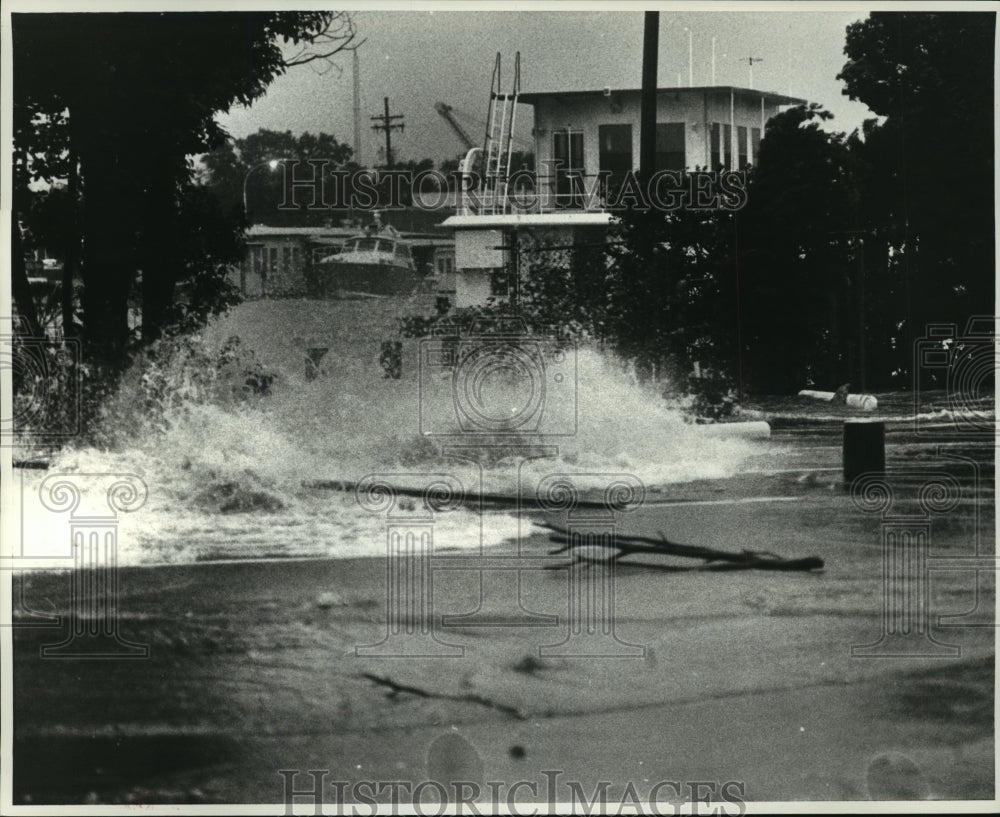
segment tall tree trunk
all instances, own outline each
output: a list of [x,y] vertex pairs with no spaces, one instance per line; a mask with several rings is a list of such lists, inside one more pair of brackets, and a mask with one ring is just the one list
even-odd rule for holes
[[87,139],[81,144],[80,157],[87,192],[83,210],[83,233],[86,237],[83,269],[84,289],[83,295],[84,335],[88,355],[116,367],[123,362],[129,335],[128,318],[128,299],[134,277],[133,245],[134,241],[133,214],[123,203],[131,200],[123,195],[123,186],[134,177],[126,162],[121,162],[114,146]]
[[79,225],[78,198],[79,179],[78,164],[75,149],[71,146],[69,152],[68,196],[70,200],[71,228],[70,238],[64,250],[64,263],[61,288],[62,333],[64,337],[73,337],[76,333],[74,307],[74,282],[78,265],[80,243],[78,229]]
[[11,217],[12,288],[12,295],[15,307],[24,324],[23,328],[32,336],[41,337],[41,329],[38,318],[36,306],[32,295],[28,278],[19,223],[12,212]]

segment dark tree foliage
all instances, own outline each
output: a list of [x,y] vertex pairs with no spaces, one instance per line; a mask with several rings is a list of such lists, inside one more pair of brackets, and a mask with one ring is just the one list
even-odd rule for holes
[[922,336],[927,322],[955,322],[962,326],[969,315],[993,312],[995,285],[994,195],[994,13],[959,12],[877,12],[848,28],[845,50],[848,60],[839,76],[851,98],[862,101],[884,120],[865,123],[863,143],[857,146],[863,161],[864,215],[878,243],[901,255],[901,268],[893,272],[900,279],[887,295],[904,329],[904,352],[893,368],[908,368],[914,340]]
[[[129,339],[128,303],[140,272],[144,338],[154,339],[169,320],[177,283],[194,275],[217,276],[220,265],[239,256],[229,238],[237,225],[225,223],[212,241],[190,241],[190,219],[183,209],[191,200],[192,169],[187,157],[219,147],[225,136],[214,116],[236,104],[248,104],[262,95],[271,81],[290,65],[325,59],[351,43],[355,29],[345,14],[289,12],[212,13],[12,14],[14,65],[14,121],[17,185],[23,192],[29,180],[56,183],[71,173],[64,162],[78,162],[80,175],[84,338],[90,355],[113,363],[122,360]],[[291,59],[282,51],[282,44],[300,47]]]
[[856,336],[847,330],[854,316],[851,289],[855,286],[851,234],[861,226],[857,218],[860,193],[856,185],[855,162],[844,134],[825,131],[819,124],[832,116],[816,104],[790,109],[768,121],[757,164],[750,180],[747,206],[736,217],[738,265],[732,285],[739,287],[740,359],[742,374],[756,389],[778,393],[798,390],[810,382],[843,382],[851,376],[845,340]]
[[[207,173],[207,184],[218,197],[225,211],[240,219],[244,217],[243,205],[245,192],[247,209],[245,215],[248,224],[289,225],[318,225],[347,211],[347,206],[337,206],[345,197],[337,192],[345,184],[333,175],[334,171],[355,168],[350,162],[352,149],[327,133],[293,135],[291,131],[261,130],[242,139],[229,140],[204,156],[203,160]],[[314,201],[315,194],[309,186],[301,185],[292,189],[289,204],[294,206],[281,208],[285,195],[286,173],[289,181],[322,178],[322,200]],[[317,160],[326,164],[314,166],[308,163]],[[271,162],[280,163],[273,168]]]

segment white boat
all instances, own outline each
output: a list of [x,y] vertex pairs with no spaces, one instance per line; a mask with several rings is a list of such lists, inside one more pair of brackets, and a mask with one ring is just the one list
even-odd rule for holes
[[414,263],[410,246],[392,226],[381,226],[376,222],[377,229],[349,238],[338,251],[322,258],[311,267],[307,274],[308,289],[313,297],[334,297],[339,293],[355,292],[380,295],[410,294],[420,286],[421,280]]

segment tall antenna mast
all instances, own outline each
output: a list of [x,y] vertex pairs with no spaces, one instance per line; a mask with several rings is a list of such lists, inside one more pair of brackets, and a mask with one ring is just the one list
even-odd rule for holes
[[354,160],[359,166],[362,165],[361,122],[360,82],[359,65],[359,58],[357,49],[354,49],[352,62],[353,78],[353,102],[354,146],[353,156]]

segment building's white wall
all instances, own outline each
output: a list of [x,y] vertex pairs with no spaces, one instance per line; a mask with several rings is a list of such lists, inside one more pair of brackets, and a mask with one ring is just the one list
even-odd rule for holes
[[454,276],[455,285],[454,306],[460,308],[485,304],[492,294],[491,277],[493,271],[489,269],[464,269]]
[[504,260],[503,250],[499,249],[503,240],[503,233],[499,230],[462,229],[456,231],[455,240],[455,258],[456,266],[460,269],[473,268],[490,268],[503,266]]
[[[583,132],[584,173],[593,176],[600,170],[599,126],[609,124],[632,124],[632,169],[639,170],[641,95],[637,92],[612,92],[610,96],[590,95],[577,97],[556,95],[541,97],[534,107],[536,171],[542,185],[551,171],[547,163],[553,160],[553,133],[567,129]],[[658,92],[657,123],[685,122],[685,159],[687,168],[712,167],[714,163],[710,154],[712,123],[718,123],[725,128],[740,126],[747,127],[748,161],[753,162],[750,128],[759,128],[763,138],[763,124],[778,112],[778,106],[765,102],[762,116],[761,97],[747,91],[731,96],[728,91],[708,92],[662,89]],[[454,305],[461,307],[483,304],[491,295],[490,270],[504,267],[505,251],[493,249],[504,243],[501,231],[462,226],[455,231]],[[541,244],[561,245],[599,240],[594,236],[605,231],[579,230],[568,226],[519,228],[522,247],[534,240]],[[522,252],[520,258],[523,273],[528,260]],[[720,131],[720,147],[724,147],[725,137]],[[442,284],[451,288],[451,277]],[[554,264],[559,256],[552,254]]]

